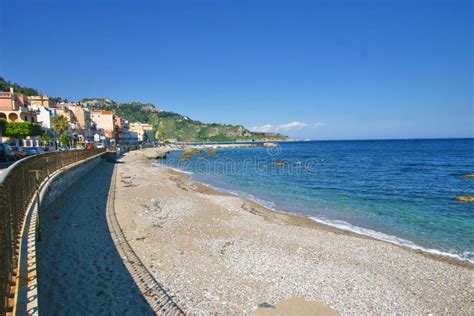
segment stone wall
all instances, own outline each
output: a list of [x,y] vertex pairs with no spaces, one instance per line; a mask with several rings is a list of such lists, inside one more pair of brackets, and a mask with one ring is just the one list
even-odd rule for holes
[[40,195],[41,207],[47,207],[56,199],[79,179],[83,175],[89,171],[102,161],[102,157],[97,157],[90,160],[68,167],[62,170],[58,173],[54,175],[43,190],[42,190]]

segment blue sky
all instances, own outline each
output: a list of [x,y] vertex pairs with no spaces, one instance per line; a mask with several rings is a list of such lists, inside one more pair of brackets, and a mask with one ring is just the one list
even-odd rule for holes
[[118,101],[139,100],[204,121],[242,124],[249,128],[276,130],[298,138],[324,139],[474,137],[473,82],[473,5],[471,1],[406,1],[224,1],[19,1],[1,0],[0,5],[0,75],[12,81],[37,88],[48,94],[76,100],[86,97],[109,97]]

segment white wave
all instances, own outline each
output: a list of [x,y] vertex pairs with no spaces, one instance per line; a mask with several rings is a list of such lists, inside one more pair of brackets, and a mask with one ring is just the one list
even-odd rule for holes
[[456,254],[442,251],[436,249],[426,248],[418,245],[410,241],[391,235],[353,225],[344,221],[336,220],[330,220],[313,217],[310,216],[309,218],[316,222],[329,226],[363,235],[394,244],[432,254],[454,258],[458,260],[474,263],[474,259],[471,259],[473,252],[466,251],[461,255]]
[[[204,182],[197,180],[193,176],[193,181],[199,182],[201,184],[217,191],[227,193],[246,199],[253,201],[265,207],[277,212],[292,214],[296,214],[301,216],[305,216],[316,222],[343,230],[352,232],[397,245],[428,253],[431,254],[448,257],[467,262],[474,263],[474,253],[467,251],[463,252],[462,255],[441,251],[436,249],[426,248],[418,245],[410,241],[395,236],[353,225],[347,222],[339,220],[332,220],[313,217],[299,213],[277,210],[276,208],[276,203],[266,200],[260,199],[249,193],[239,191],[220,188]],[[193,175],[195,173],[175,168],[159,163],[152,163],[152,165],[167,168],[184,174]]]
[[270,209],[276,211],[273,207],[275,207],[275,203],[270,201],[257,198],[251,194],[240,191],[233,190],[216,187],[208,183],[202,182],[197,180],[193,178],[193,181],[199,182],[201,184],[207,187],[217,191],[230,194],[239,197],[249,200],[250,200]]
[[164,168],[168,169],[181,173],[189,175],[193,175],[195,173],[188,171],[187,171],[180,169],[172,167],[169,166],[161,163],[152,162],[154,163],[151,163],[152,166]]

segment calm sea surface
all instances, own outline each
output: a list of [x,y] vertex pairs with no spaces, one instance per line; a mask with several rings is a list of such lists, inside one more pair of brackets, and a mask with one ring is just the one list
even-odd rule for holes
[[182,152],[171,153],[163,164],[193,173],[193,178],[217,188],[255,200],[265,205],[279,210],[306,215],[317,221],[407,246],[450,255],[474,262],[474,203],[462,203],[454,200],[459,196],[474,196],[474,179],[464,178],[465,174],[474,174],[474,139],[445,140],[323,141],[281,143],[278,148],[218,149],[216,153],[203,151],[185,162]]

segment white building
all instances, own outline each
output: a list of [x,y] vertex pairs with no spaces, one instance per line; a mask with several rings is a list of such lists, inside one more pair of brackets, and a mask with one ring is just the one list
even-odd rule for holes
[[30,105],[30,109],[36,111],[37,113],[37,122],[41,123],[43,128],[51,129],[52,118],[57,115],[57,113],[55,109],[50,108],[42,106],[32,105]]

